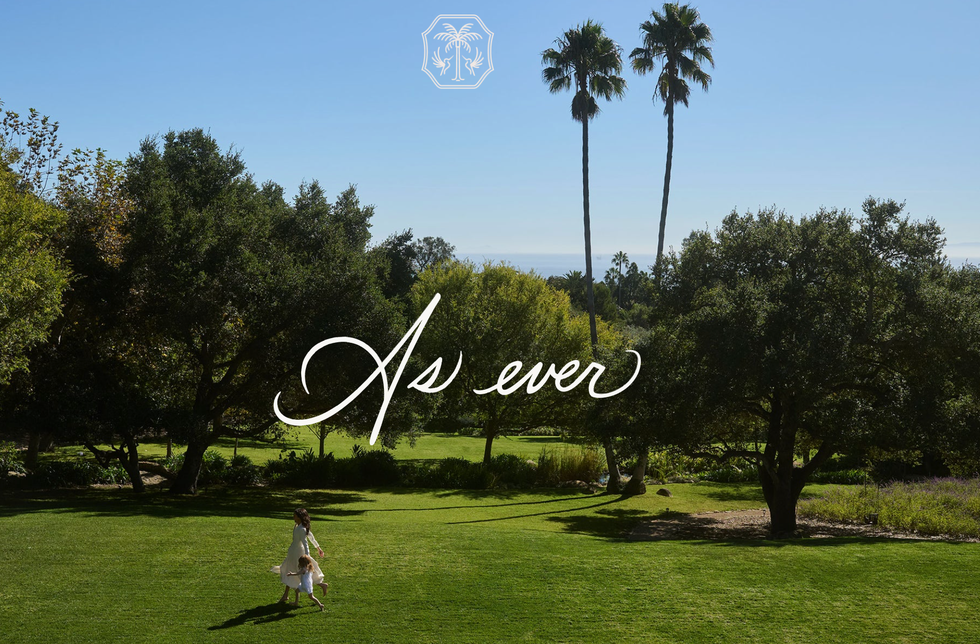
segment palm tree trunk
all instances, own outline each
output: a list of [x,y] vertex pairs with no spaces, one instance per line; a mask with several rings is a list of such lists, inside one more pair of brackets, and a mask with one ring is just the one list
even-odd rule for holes
[[658,243],[656,263],[657,269],[657,279],[660,279],[662,257],[664,244],[670,182],[672,163],[672,154],[674,134],[674,110],[673,97],[668,95],[667,104],[668,134],[667,139],[667,151],[662,203],[661,213],[659,227]]
[[590,334],[594,358],[597,357],[598,342],[594,298],[591,250],[591,238],[589,184],[588,147],[588,118],[586,117],[582,120],[583,131],[582,154],[584,231],[586,270],[586,290],[590,327]]
[[[584,229],[586,264],[586,290],[593,358],[598,359],[598,345],[592,271],[589,189],[588,148],[588,116],[582,119],[583,133],[582,152]],[[607,484],[607,491],[615,493],[621,492],[621,478],[611,439],[604,436],[603,441],[604,450],[606,455],[609,480]]]
[[[672,165],[673,133],[674,113],[674,103],[672,94],[668,94],[667,103],[667,114],[668,126],[667,151],[662,204],[659,228],[657,254],[655,262],[655,283],[660,284],[662,276],[662,259],[664,243],[671,171]],[[646,467],[648,462],[648,450],[645,449],[638,459],[630,481],[623,493],[630,494],[643,494],[647,491],[644,481]]]

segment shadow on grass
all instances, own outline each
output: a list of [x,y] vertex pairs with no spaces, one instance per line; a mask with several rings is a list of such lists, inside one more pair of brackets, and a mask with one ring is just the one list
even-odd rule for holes
[[298,607],[286,602],[276,602],[260,606],[242,611],[236,616],[214,626],[208,627],[209,631],[220,630],[247,624],[257,625],[275,622],[296,616]]
[[[623,501],[628,497],[609,495],[602,495],[598,498],[608,499],[597,503],[586,506],[578,506],[571,508],[532,513],[472,520],[448,522],[448,525],[457,525],[489,523],[517,519],[522,519],[543,516],[547,516],[573,512],[580,512],[606,506]],[[482,507],[490,507],[488,506],[479,506]]]
[[700,482],[694,485],[699,492],[703,491],[705,497],[713,500],[729,502],[739,502],[744,501],[766,503],[761,488],[757,483],[727,483]]
[[[639,523],[630,531],[629,540],[635,542],[683,541],[692,545],[737,548],[783,548],[790,547],[819,548],[888,543],[893,545],[940,541],[933,539],[869,532],[868,526],[827,523],[799,523],[796,534],[792,537],[775,539],[770,536],[768,521],[762,522],[730,525],[725,522],[730,513],[721,512],[704,515],[692,515],[684,513],[670,512],[654,517],[650,520]],[[943,543],[963,543],[956,541],[943,541]]]
[[496,439],[498,441],[505,441],[512,440],[516,442],[529,443],[534,443],[553,444],[555,445],[567,443],[559,436],[503,436]]
[[613,540],[625,540],[633,529],[643,520],[654,516],[649,512],[645,510],[617,508],[599,510],[592,514],[577,516],[549,517],[549,521],[563,524],[566,532],[593,536]]
[[438,491],[431,489],[415,489],[393,488],[382,490],[386,493],[394,495],[416,493],[432,494],[439,499],[461,496],[474,501],[482,501],[488,499],[504,501],[518,497],[536,495],[546,495],[552,497],[559,493],[562,498],[549,498],[544,500],[504,502],[500,503],[475,503],[471,505],[459,505],[428,507],[369,509],[366,513],[383,512],[400,512],[435,511],[526,506],[560,503],[588,498],[597,498],[602,495],[587,495],[577,491],[559,490],[551,488],[542,488],[518,490],[466,490]]
[[194,497],[174,496],[162,490],[136,494],[129,490],[75,490],[69,489],[19,492],[0,496],[0,517],[41,512],[77,513],[98,516],[150,516],[164,518],[200,516],[260,516],[289,520],[296,507],[306,507],[314,520],[331,520],[327,517],[340,517],[361,515],[366,511],[343,508],[348,504],[374,501],[362,494],[346,492],[299,490],[239,489],[222,488],[200,493]]

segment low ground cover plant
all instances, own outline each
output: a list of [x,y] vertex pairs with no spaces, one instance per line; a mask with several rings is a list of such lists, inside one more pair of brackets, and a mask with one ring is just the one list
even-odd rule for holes
[[895,482],[882,486],[873,485],[840,487],[831,488],[820,497],[801,501],[798,511],[800,516],[855,523],[873,523],[884,527],[930,535],[948,535],[980,538],[980,479],[936,478],[914,482]]

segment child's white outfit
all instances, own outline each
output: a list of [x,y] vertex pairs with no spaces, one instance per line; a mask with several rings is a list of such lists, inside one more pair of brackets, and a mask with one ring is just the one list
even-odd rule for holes
[[301,579],[310,578],[309,586],[310,590],[303,590],[308,593],[312,592],[312,585],[322,583],[324,577],[316,561],[314,559],[312,573],[307,573],[302,576],[289,576],[288,573],[299,571],[299,556],[304,555],[309,556],[310,552],[307,540],[316,548],[320,548],[312,533],[307,531],[300,523],[293,528],[293,540],[281,565],[272,567],[271,571],[280,575],[281,582],[292,589],[299,589],[301,585]]
[[313,594],[313,574],[308,570],[299,575],[300,584],[298,590],[306,594]]

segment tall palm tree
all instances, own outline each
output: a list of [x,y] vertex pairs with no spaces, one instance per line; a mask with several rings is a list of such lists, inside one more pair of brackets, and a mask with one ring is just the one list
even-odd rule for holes
[[663,251],[671,171],[674,134],[674,110],[677,103],[689,104],[690,88],[685,79],[700,85],[705,92],[712,79],[702,68],[702,63],[706,62],[714,66],[711,49],[708,45],[712,40],[710,28],[701,22],[699,12],[688,4],[664,3],[662,15],[655,10],[651,14],[652,20],[645,21],[640,27],[643,45],[634,49],[630,55],[634,71],[641,75],[654,71],[658,61],[662,66],[653,97],[655,102],[659,99],[664,102],[664,114],[667,118],[667,151],[656,263],[658,276]]
[[619,251],[613,256],[612,261],[617,267],[618,282],[617,287],[617,294],[618,306],[622,309],[622,289],[623,273],[622,268],[624,263],[628,265],[628,255],[623,251]]
[[[601,25],[590,20],[568,31],[554,41],[555,46],[542,52],[542,78],[553,94],[571,89],[575,91],[571,106],[571,117],[582,124],[582,161],[584,232],[586,264],[586,290],[593,355],[597,356],[598,350],[593,283],[589,191],[588,122],[598,115],[599,109],[596,96],[608,101],[625,96],[626,82],[620,75],[622,68],[621,48],[606,35]],[[608,490],[618,492],[620,487],[620,475],[611,441],[607,438],[604,443],[610,476]]]

